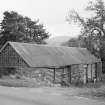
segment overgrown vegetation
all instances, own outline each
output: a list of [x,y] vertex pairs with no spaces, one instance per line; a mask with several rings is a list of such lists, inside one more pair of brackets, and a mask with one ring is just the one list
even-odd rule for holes
[[24,42],[31,42],[40,44],[41,43],[45,43],[44,40],[45,39],[49,37],[49,33],[45,31],[47,30],[45,29],[44,25],[39,23],[39,20],[34,20],[34,21],[30,18],[26,16],[23,16],[17,13],[17,12],[12,11],[8,12],[10,11],[5,11],[3,14],[4,16],[2,21],[0,25],[1,26],[0,35],[0,44],[1,46],[5,44],[8,41]]
[[105,74],[105,66],[104,68],[105,60],[105,46],[104,48],[105,44],[105,5],[103,1],[101,0],[96,0],[95,2],[91,1],[89,3],[85,10],[89,12],[91,12],[95,15],[89,18],[86,18],[79,15],[79,13],[74,10],[69,12],[68,17],[67,15],[67,20],[69,23],[74,22],[74,23],[78,23],[81,28],[81,31],[79,36],[78,39],[73,40],[75,39],[69,41],[68,44],[70,46],[74,45],[73,46],[73,48],[75,44],[76,48],[78,46],[85,47],[89,50],[90,50],[92,54],[93,54],[99,58],[101,58],[101,59],[103,63],[103,71]]

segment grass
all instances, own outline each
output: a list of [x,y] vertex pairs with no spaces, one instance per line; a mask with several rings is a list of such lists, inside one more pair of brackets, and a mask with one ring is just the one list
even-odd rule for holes
[[79,94],[79,95],[87,97],[96,98],[100,99],[98,98],[103,99],[105,99],[105,82],[98,82],[100,83],[92,84],[88,84],[81,88],[83,89]]
[[104,85],[99,88],[92,89],[88,94],[89,95],[94,96],[92,97],[105,98],[105,85]]
[[22,76],[14,75],[10,75],[8,76],[2,76],[2,78],[0,78],[0,84],[1,86],[14,87],[36,87],[45,86],[49,86],[52,84],[48,84],[48,82],[43,80],[32,78],[34,79]]
[[[74,89],[77,88],[81,90],[80,92],[79,90],[79,95],[85,96],[88,97],[94,97],[101,98],[105,98],[105,82],[96,82],[98,83],[93,84],[95,83],[89,83],[85,85],[81,84],[82,85],[75,86],[71,85],[70,88]],[[16,87],[35,87],[48,86],[45,82],[33,80],[31,79],[17,79],[13,78],[15,79],[7,78],[3,79],[5,78],[1,79],[0,80],[0,84],[1,86]]]
[[32,81],[25,80],[13,79],[0,79],[0,85],[2,86],[15,87],[35,87],[36,85],[35,86],[36,83]]
[[85,88],[87,88],[87,91],[83,92],[82,96],[83,95],[91,97],[100,98],[104,98],[105,100],[105,74],[103,74],[102,77],[102,81],[98,82],[94,84],[92,83],[87,84],[84,86],[82,87],[86,90]]
[[21,79],[0,79],[0,84],[1,86],[14,87],[35,87],[48,86],[45,82],[40,82],[39,80],[39,82],[31,79],[27,80]]

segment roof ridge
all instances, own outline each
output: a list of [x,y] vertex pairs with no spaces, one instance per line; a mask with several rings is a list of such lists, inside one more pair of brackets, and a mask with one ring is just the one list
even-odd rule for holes
[[71,48],[84,49],[88,49],[86,48],[79,47],[75,47],[63,46],[54,46],[46,44],[39,44],[33,43],[21,42],[15,42],[9,41],[6,43],[12,43],[23,44],[27,44],[39,46],[45,46],[49,47],[62,48]]

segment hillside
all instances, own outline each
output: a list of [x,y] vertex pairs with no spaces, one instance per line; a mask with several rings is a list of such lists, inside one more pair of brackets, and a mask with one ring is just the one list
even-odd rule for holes
[[57,37],[52,37],[46,40],[46,42],[50,45],[57,46],[61,45],[69,40],[71,38],[68,36],[55,36]]

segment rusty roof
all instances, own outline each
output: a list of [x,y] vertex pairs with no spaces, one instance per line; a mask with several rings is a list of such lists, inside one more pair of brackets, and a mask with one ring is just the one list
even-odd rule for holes
[[11,45],[12,47],[23,59],[30,67],[53,67],[66,66],[76,64],[90,64],[94,63],[99,62],[102,60],[98,59],[93,55],[85,48],[69,47],[54,46],[44,45],[40,45],[27,43],[13,42],[8,42],[7,44]]

